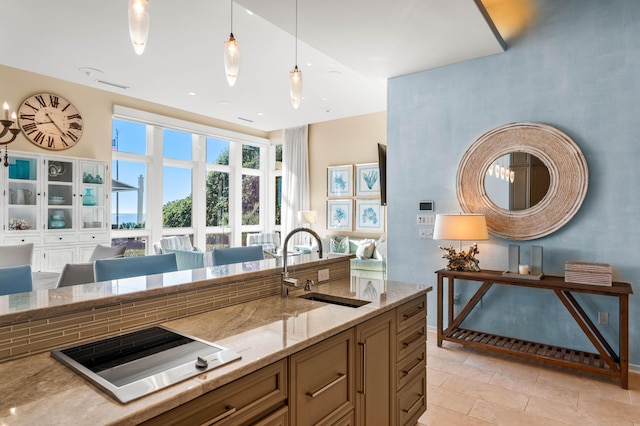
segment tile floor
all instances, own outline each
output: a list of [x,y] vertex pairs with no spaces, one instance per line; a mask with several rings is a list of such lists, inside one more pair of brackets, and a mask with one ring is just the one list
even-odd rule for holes
[[417,426],[436,425],[450,426],[461,425],[565,425],[640,426],[640,374],[630,374],[629,390],[624,390],[612,379],[604,376],[586,375],[580,372],[514,357],[473,349],[445,341],[442,348],[437,347],[435,330],[428,333],[427,381],[428,385],[427,393],[428,409],[419,420]]

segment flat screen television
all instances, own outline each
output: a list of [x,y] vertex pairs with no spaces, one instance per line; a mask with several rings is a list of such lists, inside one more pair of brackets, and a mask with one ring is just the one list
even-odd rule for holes
[[387,157],[387,148],[385,144],[378,143],[378,161],[380,176],[380,187],[381,205],[386,207],[387,203],[387,163],[386,159]]

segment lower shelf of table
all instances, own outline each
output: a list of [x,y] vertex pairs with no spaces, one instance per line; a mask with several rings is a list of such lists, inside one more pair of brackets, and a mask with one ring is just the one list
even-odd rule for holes
[[547,362],[614,377],[621,377],[620,371],[613,371],[605,360],[598,354],[533,342],[520,339],[495,335],[477,331],[456,328],[443,334],[443,340],[455,342],[464,345],[481,348],[528,358],[542,360]]

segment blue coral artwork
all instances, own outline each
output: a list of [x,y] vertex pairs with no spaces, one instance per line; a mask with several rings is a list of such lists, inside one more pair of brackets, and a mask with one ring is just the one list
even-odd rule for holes
[[328,171],[327,192],[328,196],[353,196],[353,165],[345,165],[343,166],[334,166],[328,167]]
[[379,196],[380,192],[380,173],[378,163],[369,163],[365,164],[356,164],[356,196],[366,196],[370,195],[375,196]]
[[352,230],[352,200],[329,200],[327,203],[327,228],[335,230]]
[[385,224],[384,217],[384,208],[381,204],[379,199],[375,200],[356,200],[356,231],[369,232],[383,232]]

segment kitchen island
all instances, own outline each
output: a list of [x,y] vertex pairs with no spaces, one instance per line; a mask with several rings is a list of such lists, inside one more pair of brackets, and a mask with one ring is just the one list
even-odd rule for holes
[[[124,405],[117,402],[51,357],[48,351],[0,362],[0,421],[4,424],[70,424],[79,425],[114,424],[131,425],[155,419],[166,424],[161,416],[179,414],[179,408],[214,393],[218,389],[240,383],[242,379],[278,368],[282,389],[272,395],[273,405],[254,415],[303,415],[305,410],[297,410],[291,403],[297,399],[291,392],[296,385],[291,378],[310,370],[305,367],[306,354],[330,354],[333,347],[345,349],[348,372],[337,388],[345,386],[346,401],[325,417],[326,421],[350,416],[362,418],[357,401],[362,399],[365,377],[356,366],[364,360],[364,344],[357,333],[368,330],[362,325],[392,324],[386,335],[398,336],[388,347],[389,371],[395,371],[400,363],[409,364],[400,371],[414,370],[418,373],[389,373],[389,378],[399,392],[389,396],[394,400],[390,404],[394,420],[398,412],[398,424],[411,419],[426,407],[426,394],[414,398],[414,390],[426,386],[423,366],[426,361],[423,344],[426,310],[426,295],[431,287],[395,282],[386,282],[384,291],[363,307],[353,308],[297,298],[303,291],[297,291],[287,298],[271,295],[220,308],[161,322],[163,326],[230,348],[241,355],[241,359]],[[346,297],[363,299],[366,294],[357,292],[349,277],[315,285],[314,291]],[[32,328],[47,323],[45,318],[32,319]],[[336,338],[339,346],[321,346],[330,343]],[[401,410],[402,398],[406,399],[407,407]],[[240,409],[239,414],[247,416],[253,415]],[[293,370],[294,365],[302,366],[300,370]],[[407,318],[417,318],[414,322],[407,322]],[[413,374],[417,379],[406,380]],[[220,413],[210,413],[214,418]]]

